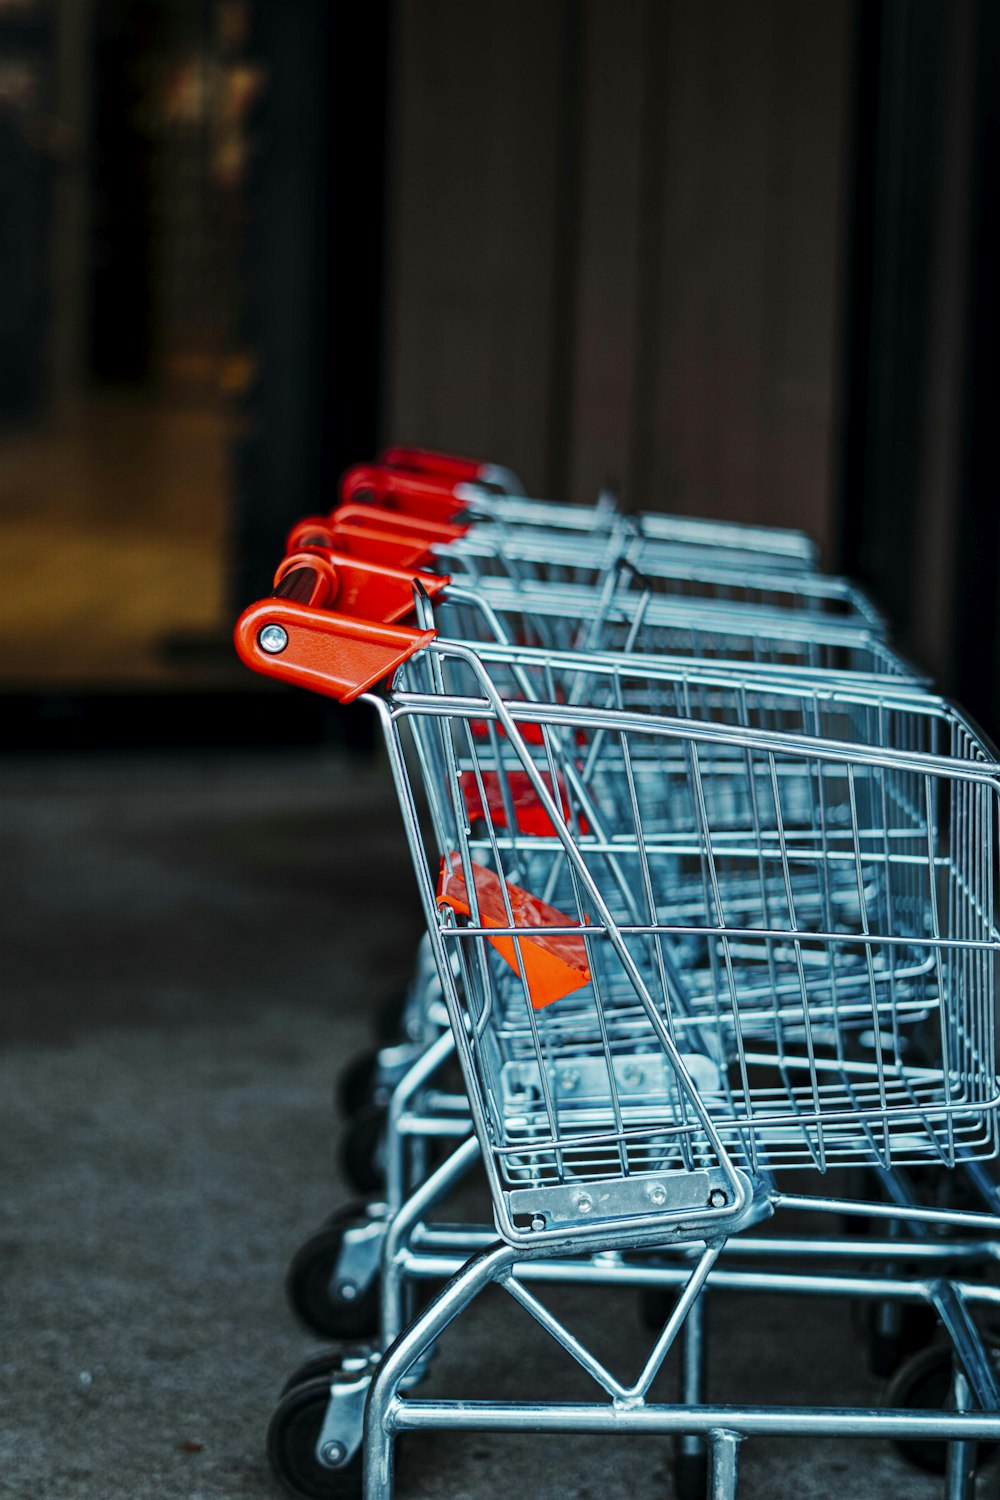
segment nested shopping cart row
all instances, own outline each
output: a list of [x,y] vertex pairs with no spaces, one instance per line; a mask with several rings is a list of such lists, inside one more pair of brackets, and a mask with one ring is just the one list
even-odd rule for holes
[[[447,1320],[494,1278],[618,1400],[595,1358],[525,1291],[520,1278],[539,1259],[571,1279],[574,1255],[633,1252],[669,1258],[672,1246],[705,1246],[630,1398],[660,1430],[674,1430],[678,1416],[648,1403],[649,1386],[676,1335],[690,1323],[729,1235],[749,1232],[783,1200],[774,1173],[867,1165],[893,1182],[902,1164],[951,1169],[997,1153],[994,1004],[997,764],[992,748],[962,715],[931,694],[886,642],[881,620],[857,591],[813,574],[808,549],[756,532],[738,573],[739,529],[657,538],[602,511],[592,535],[519,497],[475,491],[473,524],[448,516],[448,481],[419,483],[364,470],[342,514],[296,527],[274,598],[247,611],[237,632],[241,655],[258,670],[374,707],[381,721],[420,890],[435,973],[423,995],[428,1013],[443,1000],[450,1029],[414,1062],[418,1072],[454,1047],[504,1249],[474,1261],[385,1358],[369,1399],[367,1493],[389,1493],[393,1431],[402,1424],[462,1426],[469,1401],[430,1407],[398,1394]],[[360,1428],[344,1443],[344,1381],[332,1383],[313,1448],[317,1469],[342,1478],[356,1458]],[[981,1406],[993,1400],[983,1346],[969,1317],[948,1323]],[[405,1260],[399,1224],[433,1202],[433,1172],[383,1235],[393,1285]],[[479,1410],[480,1425],[539,1425],[538,1410],[517,1404]],[[596,1409],[551,1410],[548,1425],[606,1431]],[[735,1486],[734,1446],[715,1442],[717,1493]],[[933,1221],[995,1234],[995,1219],[942,1209]],[[952,1420],[946,1436],[982,1435],[995,1416]],[[704,1413],[695,1393],[685,1412],[697,1454]],[[908,1206],[896,1218],[920,1223],[930,1211]],[[896,1415],[916,1433],[946,1429]]]

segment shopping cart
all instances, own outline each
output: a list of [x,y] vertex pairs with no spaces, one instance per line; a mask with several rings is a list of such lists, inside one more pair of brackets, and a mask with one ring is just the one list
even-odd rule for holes
[[[307,605],[284,602],[258,605],[242,622],[243,653],[260,668],[273,669],[275,632],[284,632],[289,666],[347,700],[364,692],[382,718],[449,1016],[505,1244],[474,1263],[389,1351],[371,1392],[366,1453],[370,1494],[389,1493],[392,1431],[422,1425],[712,1432],[717,1494],[734,1487],[737,1435],[760,1431],[859,1431],[948,1438],[961,1460],[961,1443],[999,1435],[997,1417],[658,1408],[645,1402],[653,1377],[707,1278],[726,1285],[715,1265],[725,1239],[789,1198],[767,1186],[774,1171],[802,1162],[819,1171],[850,1160],[885,1168],[906,1160],[952,1168],[960,1158],[989,1158],[996,1150],[991,981],[996,940],[992,888],[997,766],[987,745],[956,715],[949,720],[949,744],[932,749],[841,744],[780,731],[681,720],[624,706],[588,707],[504,693],[501,684],[515,662],[436,637],[432,629],[318,624]],[[499,1280],[614,1398],[610,1409],[401,1402],[398,1383],[438,1332],[490,1280]],[[538,1302],[525,1284],[546,1263],[580,1249],[629,1250],[670,1241],[707,1244],[637,1383],[622,1386]],[[516,882],[528,855],[513,819],[502,834],[488,818],[483,846],[470,837],[463,777],[471,767],[488,804],[486,775],[505,780],[525,775],[550,827],[529,849],[562,904],[556,909]],[[718,944],[728,1009],[725,1049],[712,1052],[690,1028],[663,956],[679,938]],[[988,1288],[878,1279],[878,1295],[933,1302],[945,1319],[977,1401],[995,1412],[993,1373],[966,1308],[992,1299]],[[560,771],[599,740],[617,747],[632,821],[585,831],[561,794]],[[796,1040],[751,1037],[743,1026],[743,944],[756,945],[799,989]],[[840,967],[858,953],[868,974],[875,1058],[859,1065],[827,1036]],[[893,1038],[916,955],[932,980],[920,1004],[936,1013],[942,1053],[936,1066],[913,1066]],[[632,767],[655,763],[662,752],[663,775],[687,808],[687,846],[662,847]],[[678,923],[655,899],[655,870],[679,856],[698,860],[707,874],[704,914]],[[854,871],[857,903],[821,925],[800,922],[793,894],[800,866],[826,891],[835,866]],[[717,825],[716,802],[705,792],[707,759],[722,755],[730,778],[744,761],[744,806],[756,809],[750,830]],[[438,842],[423,844],[402,742],[407,729],[415,736],[417,775],[438,807],[435,826],[454,836],[438,881]],[[758,881],[762,924],[731,918],[722,877],[733,863]],[[624,859],[637,873],[646,911],[638,923],[608,871]],[[805,777],[819,789],[806,825],[787,789]],[[983,1215],[923,1212],[926,1219],[984,1229]],[[769,909],[765,865],[778,870],[786,901]],[[882,878],[917,882],[899,904],[886,897]],[[373,673],[397,672],[387,698],[372,694]],[[843,1295],[877,1295],[863,1278],[844,1278]],[[811,1004],[819,975],[824,1024],[814,1029]],[[330,1461],[338,1441],[323,1430],[316,1446]],[[566,1028],[564,1002],[587,990]],[[809,1199],[821,1212],[845,1208],[831,1199]],[[619,990],[632,995],[626,1023]]]
[[[289,1269],[289,1294],[305,1324],[327,1338],[374,1334],[379,1319],[375,1283],[388,1218],[400,1210],[406,1190],[422,1173],[406,1171],[402,1153],[429,1135],[437,1139],[462,1133],[462,1102],[439,1090],[416,1106],[415,1091],[430,1077],[424,1061],[401,1090],[392,1113],[377,1104],[358,1112],[343,1140],[343,1161],[348,1176],[362,1192],[374,1189],[389,1202],[389,1214],[380,1203],[374,1220],[355,1205],[304,1244]],[[594,702],[609,702],[609,694],[635,695],[670,712],[747,723],[763,714],[768,724],[835,736],[894,737],[896,720],[885,681],[873,680],[866,693],[836,697],[834,678],[811,671],[798,672],[799,686],[783,691],[773,685],[774,670],[765,666],[720,664],[712,673],[691,663],[659,659],[644,676],[633,654],[623,674],[621,657],[575,652],[566,681],[555,683],[553,654],[520,647],[509,662],[530,695],[573,696]],[[525,607],[525,592],[548,606],[551,590],[519,590],[513,597],[520,605],[499,623],[481,595],[435,583],[434,611],[445,633],[484,642],[483,649],[512,635],[548,638],[550,625],[565,621],[561,610],[538,616]],[[387,1095],[441,1033],[440,987],[424,973],[415,984],[407,1017],[408,1043],[385,1051],[377,1084]],[[490,803],[494,819],[503,811],[494,774],[481,789],[466,785],[468,815]],[[647,652],[663,640],[663,632],[639,614],[628,636],[632,652]],[[321,552],[290,559],[279,572],[279,588],[291,589],[287,567],[302,573],[326,565],[332,554]],[[537,829],[540,809],[532,807],[521,778],[511,819]],[[683,917],[683,903],[698,902],[701,894],[672,873],[674,908]],[[697,974],[688,961],[686,981],[694,1002],[704,1005],[708,968]],[[776,991],[757,985],[760,1007],[773,1010]],[[449,1051],[447,1037],[429,1055],[439,1067]],[[798,891],[800,911],[816,899],[814,891]],[[732,797],[720,771],[708,784]],[[295,588],[303,596],[315,593],[316,579]],[[777,1020],[791,1025],[789,1012],[778,1007]],[[890,685],[898,695],[907,687],[902,677]],[[848,983],[843,963],[839,978],[842,995]],[[347,578],[343,594],[352,598],[355,585]],[[738,896],[731,878],[726,900]],[[883,648],[885,665],[893,664],[888,648]],[[857,676],[851,678],[855,690],[865,681]],[[849,1019],[842,1006],[841,1021],[846,1028]],[[831,900],[839,899],[831,881]]]
[[[652,600],[645,583],[629,565],[618,565],[591,586],[556,587],[549,581],[542,588],[485,578],[471,591],[450,587],[448,633],[458,637],[530,640],[565,649],[604,647],[619,651],[672,652],[780,668],[792,671],[872,670],[905,676],[913,674],[885,644],[880,627],[830,628],[826,620],[805,619],[801,612],[684,600]],[[322,522],[310,520],[292,529],[284,570],[300,571],[313,563],[334,562],[341,573],[347,560],[328,549],[333,538]],[[373,1114],[367,1111],[351,1128],[344,1147],[351,1177],[366,1189],[374,1185],[368,1162],[376,1143]],[[405,1061],[405,1050],[396,1049],[372,1088],[384,1090]],[[373,1079],[372,1066],[363,1059],[360,1073],[352,1068],[350,1088],[357,1077]],[[400,598],[408,592],[409,577],[399,575]],[[343,590],[351,598],[350,567]],[[306,545],[307,556],[293,551]]]
[[[297,598],[334,599],[340,609],[378,608],[392,620],[409,604],[414,580],[431,589],[444,609],[443,628],[453,638],[502,641],[529,640],[577,652],[579,659],[567,684],[548,683],[549,692],[580,696],[582,665],[600,648],[635,655],[674,653],[723,658],[731,672],[733,662],[743,660],[738,679],[753,693],[754,676],[768,678],[776,667],[798,674],[824,670],[823,682],[828,688],[830,672],[840,665],[907,677],[906,667],[874,632],[826,625],[791,613],[739,605],[709,613],[703,606],[650,600],[648,593],[618,588],[615,573],[610,590],[600,581],[594,589],[508,584],[486,579],[473,591],[440,581],[346,558],[314,543],[308,550],[291,553],[279,571],[278,588],[295,589]],[[370,1111],[351,1130],[344,1148],[352,1177],[362,1189],[375,1185],[366,1160],[378,1146]],[[683,678],[686,709],[678,698],[681,682],[662,682],[656,689],[659,702],[672,690],[680,713],[696,708],[699,688],[688,671]],[[407,1058],[406,1049],[395,1049],[379,1078],[379,1088],[398,1076]],[[424,1037],[427,1029],[419,1021],[406,1026],[416,1041]],[[287,675],[287,652],[276,666]]]
[[[382,465],[351,469],[341,482],[341,503],[332,515],[307,517],[300,525],[299,537],[325,539],[328,545],[402,567],[422,566],[436,549],[447,550],[459,541],[474,553],[477,547],[501,554],[514,539],[543,536],[550,553],[550,563],[571,569],[575,559],[600,565],[611,555],[628,559],[634,567],[655,573],[663,566],[711,567],[724,570],[735,587],[748,568],[785,575],[790,581],[815,572],[815,548],[799,533],[646,514],[621,515],[608,495],[602,495],[595,507],[569,506],[511,495],[456,481],[455,473],[416,473]],[[448,459],[452,468],[483,468]]]
[[589,516],[591,529],[566,524],[557,505],[520,501],[518,520],[497,516],[495,499],[487,520],[469,521],[467,507],[457,521],[447,519],[461,504],[450,486],[375,466],[351,470],[342,482],[342,505],[328,517],[307,517],[290,540],[324,541],[331,546],[359,543],[370,555],[407,566],[426,561],[432,549],[446,554],[450,566],[474,578],[486,573],[556,582],[581,582],[592,587],[595,575],[605,576],[616,561],[648,575],[662,593],[673,596],[765,603],[863,619],[880,625],[877,612],[856,586],[820,575],[801,565],[789,569],[786,556],[765,551],[759,531],[748,528],[724,528],[725,542],[715,537],[716,527],[701,529],[699,542],[645,536],[646,518],[613,517],[610,523],[594,525],[603,515],[599,506],[589,510],[564,508],[577,521]]
[[[680,615],[681,624],[669,637],[662,627],[657,639],[644,632],[653,649],[672,649],[700,655],[788,666],[799,676],[803,660],[825,664],[816,670],[825,675],[831,668],[855,670],[870,664],[877,670],[913,676],[912,669],[870,637],[857,643],[854,650],[828,642],[819,648],[799,639],[798,624],[791,625],[795,644],[782,643],[780,621],[769,639],[764,638],[757,613],[749,636],[740,637],[725,614],[715,621],[716,632],[706,633],[705,598],[713,593],[716,600],[739,598],[812,608],[848,605],[879,634],[884,626],[867,599],[837,581],[824,581],[827,598],[796,597],[802,586],[799,579],[788,580],[769,595],[762,591],[761,564],[772,570],[788,563],[775,555],[790,538],[762,530],[752,534],[750,546],[738,527],[717,527],[712,523],[686,522],[686,544],[652,545],[639,529],[628,535],[626,518],[618,518],[619,534],[597,543],[589,539],[590,556],[607,566],[602,597],[606,606],[625,572],[650,592],[649,583],[625,557],[641,563],[647,554],[651,570],[663,569],[675,594],[683,593],[682,569],[698,566],[703,598],[696,615]],[[536,572],[546,578],[548,619],[545,630],[532,638],[550,641],[569,649],[601,640],[631,650],[646,597],[625,630],[620,627],[615,641],[607,620],[599,615],[583,632],[565,623],[589,612],[593,601],[575,590],[557,595],[552,581],[598,577],[594,564],[580,564],[581,538],[559,524],[558,508],[520,501],[514,522],[498,514],[490,515],[491,526],[472,527],[473,551],[517,553],[530,548],[530,566],[511,567],[506,561],[497,571],[513,575]],[[891,1374],[905,1350],[926,1338],[927,1322],[920,1311],[888,1305],[871,1309],[868,1343],[872,1369],[879,1375]],[[350,1122],[345,1139],[345,1167],[369,1160],[365,1145],[373,1140],[379,1113],[377,1105]],[[465,534],[435,546],[436,561],[454,570],[466,568],[471,539]],[[445,514],[449,501],[431,498],[429,506],[421,510],[419,491],[415,488],[386,503],[426,519]],[[901,1202],[914,1202],[913,1189],[898,1173],[881,1175],[872,1186]],[[970,1163],[965,1169],[972,1194],[992,1209],[996,1191]],[[735,588],[718,573],[719,545],[724,540],[732,550],[726,557],[737,565],[738,584]],[[406,1010],[407,1022],[420,1026],[419,985]],[[448,481],[455,479],[451,460],[445,460]],[[690,544],[698,537],[710,544],[707,550]],[[704,573],[706,556],[712,562],[711,580]],[[601,536],[609,529],[606,521],[593,528]],[[523,601],[508,593],[516,612]],[[741,584],[749,575],[752,587],[746,591]],[[646,555],[636,551],[636,545],[650,549]],[[666,524],[676,530],[673,517]],[[525,639],[523,627],[516,638]]]

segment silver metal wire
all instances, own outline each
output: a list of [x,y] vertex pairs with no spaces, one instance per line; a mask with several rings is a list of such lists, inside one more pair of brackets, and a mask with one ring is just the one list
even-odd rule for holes
[[[773,684],[754,689],[703,669],[679,676],[631,662],[587,663],[587,697],[611,699],[607,708],[528,701],[524,678],[567,684],[577,668],[572,658],[526,663],[526,653],[491,647],[488,661],[462,646],[440,641],[400,672],[382,719],[391,742],[409,728],[418,744],[421,776],[433,788],[434,843],[425,848],[407,788],[404,809],[500,1220],[516,1238],[534,1222],[567,1234],[595,1211],[604,1222],[691,1215],[689,1194],[725,1175],[724,1202],[736,1170],[954,1160],[996,1153],[996,1091],[991,984],[997,942],[992,883],[998,765],[980,736],[941,700]],[[586,985],[537,1011],[532,1004],[525,945],[561,938],[573,941],[590,971]],[[442,854],[461,872],[469,899],[469,916],[436,905],[433,893]],[[509,892],[526,881],[561,913],[556,926],[516,908]],[[477,907],[477,874],[491,870],[504,912],[486,923]],[[520,831],[525,781],[549,827],[543,834]],[[655,694],[657,708],[684,702],[689,718],[627,706]],[[928,1062],[911,1034],[922,1027],[931,1040]],[[469,818],[470,785],[486,817]],[[495,949],[504,934],[513,940],[507,962]],[[601,1183],[600,1205],[584,1191],[587,1183]]]
[[864,622],[884,634],[885,625],[878,611],[858,587],[843,579],[810,572],[772,569],[765,558],[748,567],[747,558],[729,555],[723,560],[709,551],[682,550],[632,534],[586,535],[552,528],[474,529],[444,547],[441,557],[450,574],[475,582],[490,577],[599,590],[605,587],[619,591],[630,585],[665,598],[696,600],[702,603],[742,603]]
[[797,571],[814,571],[818,562],[818,550],[811,538],[795,530],[749,525],[653,512],[626,515],[618,510],[615,497],[605,490],[593,506],[527,498],[523,493],[501,493],[478,484],[457,485],[455,495],[468,506],[465,515],[482,537],[500,542],[536,529],[588,538],[599,537],[647,544],[653,549],[669,548],[675,556],[689,555],[692,559],[710,554],[716,561]]
[[489,577],[477,580],[474,588],[453,585],[435,611],[448,638],[478,641],[491,638],[558,652],[632,654],[680,657],[783,672],[854,672],[919,680],[917,673],[886,644],[881,630],[865,620],[844,619],[808,611],[713,599],[695,600],[655,595],[626,573],[620,585],[554,584]]

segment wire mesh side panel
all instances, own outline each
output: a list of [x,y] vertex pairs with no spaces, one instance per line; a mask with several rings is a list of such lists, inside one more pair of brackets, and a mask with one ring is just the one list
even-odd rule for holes
[[486,535],[502,539],[522,533],[525,527],[542,527],[583,536],[589,542],[596,536],[630,540],[652,549],[697,560],[708,554],[713,560],[745,565],[760,563],[770,569],[797,572],[815,571],[818,565],[818,546],[804,533],[777,528],[752,526],[650,512],[625,515],[616,510],[613,502],[586,507],[505,494],[485,497],[469,489],[464,496],[470,507],[468,515]]
[[846,580],[821,574],[772,571],[765,561],[746,557],[721,563],[713,556],[692,557],[640,539],[574,535],[547,529],[487,533],[478,528],[449,545],[443,560],[452,574],[477,583],[492,578],[549,586],[575,586],[597,592],[609,585],[619,594],[647,591],[657,598],[701,605],[734,604],[768,608],[813,617],[860,621],[879,631],[885,629],[878,611],[861,591]]
[[455,587],[435,612],[441,630],[449,639],[488,640],[564,653],[574,652],[657,655],[791,672],[859,673],[908,679],[913,670],[885,643],[879,632],[801,613],[761,609],[745,605],[692,605],[680,600],[655,600],[636,592],[604,594],[584,588],[549,588],[484,578],[474,591]]
[[620,711],[511,705],[520,727],[507,723],[467,662],[443,652],[408,666],[397,688],[393,734],[410,725],[432,808],[433,838],[417,848],[427,886],[446,880],[435,927],[485,1145],[500,1198],[527,1187],[577,1191],[582,1183],[641,1183],[674,1171],[691,1176],[719,1159],[718,1143],[747,1169],[936,1161],[993,1154],[996,1148],[993,992],[996,943],[993,883],[997,813],[996,766],[968,727],[940,712],[934,724],[869,706],[890,749],[832,745],[794,735],[665,721]]

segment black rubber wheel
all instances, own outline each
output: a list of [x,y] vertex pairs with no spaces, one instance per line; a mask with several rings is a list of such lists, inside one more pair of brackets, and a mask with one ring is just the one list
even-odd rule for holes
[[281,1392],[282,1398],[296,1387],[323,1379],[329,1384],[340,1374],[351,1380],[358,1378],[353,1372],[345,1375],[344,1368],[345,1361],[355,1357],[369,1361],[371,1354],[371,1345],[359,1344],[344,1344],[321,1350],[301,1363],[284,1382]]
[[[947,1410],[951,1388],[953,1363],[951,1347],[944,1345],[934,1345],[913,1356],[900,1366],[886,1388],[884,1404],[887,1408]],[[925,1472],[940,1476],[946,1473],[947,1445],[943,1441],[896,1439],[894,1445],[903,1458],[913,1466]],[[994,1457],[997,1450],[996,1443],[983,1443],[977,1447],[977,1469]]]
[[354,1220],[348,1218],[321,1230],[304,1243],[292,1259],[286,1277],[286,1292],[294,1312],[307,1329],[325,1339],[338,1340],[365,1339],[377,1333],[379,1312],[379,1285],[377,1276],[359,1295],[352,1298],[339,1296],[331,1284],[332,1275],[340,1255],[344,1232]]
[[316,1457],[316,1445],[325,1416],[329,1398],[329,1381],[318,1379],[295,1387],[285,1395],[274,1412],[267,1432],[267,1453],[274,1474],[289,1494],[303,1500],[360,1500],[362,1493],[362,1458],[360,1450],[343,1468],[328,1468]]
[[355,1189],[364,1193],[378,1192],[385,1184],[384,1150],[387,1110],[384,1105],[370,1104],[354,1116],[346,1126],[340,1142],[340,1163],[343,1174]]
[[378,1067],[378,1049],[372,1048],[361,1052],[346,1065],[338,1077],[335,1093],[336,1110],[339,1116],[349,1119],[363,1110],[372,1103]]
[[675,1494],[678,1500],[706,1500],[708,1493],[708,1453],[706,1447],[699,1452],[693,1453],[677,1451],[674,1458],[673,1470]]
[[367,1197],[361,1197],[354,1199],[350,1199],[331,1212],[322,1222],[321,1228],[328,1229],[372,1219],[385,1217],[385,1206]]
[[889,1378],[905,1360],[928,1346],[935,1337],[939,1324],[934,1309],[924,1303],[900,1304],[894,1309],[892,1321],[896,1325],[891,1331],[880,1327],[880,1309],[878,1304],[869,1301],[863,1308],[863,1323],[867,1347],[868,1364],[871,1374],[881,1378]]

